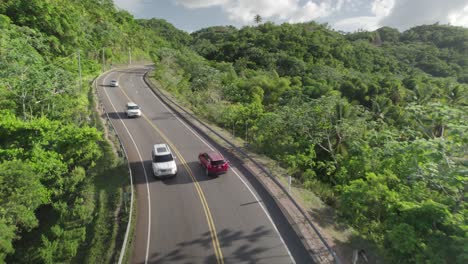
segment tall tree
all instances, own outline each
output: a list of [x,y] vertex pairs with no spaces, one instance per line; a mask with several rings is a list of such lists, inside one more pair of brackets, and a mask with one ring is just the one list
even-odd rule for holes
[[258,14],[254,16],[254,21],[257,25],[261,23],[262,21],[262,17]]

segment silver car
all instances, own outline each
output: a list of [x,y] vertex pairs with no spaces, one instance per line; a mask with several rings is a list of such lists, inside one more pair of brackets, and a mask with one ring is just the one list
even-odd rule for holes
[[118,81],[116,80],[111,80],[110,85],[112,87],[118,87],[119,85]]

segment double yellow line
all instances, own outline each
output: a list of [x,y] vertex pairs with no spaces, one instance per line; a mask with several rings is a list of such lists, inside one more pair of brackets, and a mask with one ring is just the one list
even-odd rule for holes
[[[196,179],[192,171],[183,157],[179,151],[174,145],[167,137],[147,116],[142,113],[142,116],[153,128],[170,146],[176,155],[180,160],[184,167],[194,183],[196,189],[203,207],[206,218],[209,228],[217,261],[218,264],[224,264],[224,260],[218,238],[214,222],[206,199],[203,191],[199,183]],[[132,101],[126,92],[122,89],[120,89],[124,94],[128,100]]]

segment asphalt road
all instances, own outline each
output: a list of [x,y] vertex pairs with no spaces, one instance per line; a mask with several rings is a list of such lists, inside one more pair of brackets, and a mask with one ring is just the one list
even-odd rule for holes
[[[98,78],[98,91],[105,108],[125,147],[131,166],[136,193],[137,207],[136,227],[131,250],[131,263],[279,263],[312,263],[308,253],[272,199],[253,177],[235,161],[228,173],[217,177],[207,177],[199,165],[197,158],[199,152],[216,148],[216,144],[195,131],[182,121],[162,103],[144,82],[143,75],[151,68],[142,66],[106,73]],[[161,142],[168,143],[177,158],[178,174],[175,178],[160,180],[153,177],[151,165],[151,149],[153,144]],[[129,100],[141,105],[143,117],[129,120],[125,115],[124,107]],[[109,87],[111,79],[119,80],[120,87]]]

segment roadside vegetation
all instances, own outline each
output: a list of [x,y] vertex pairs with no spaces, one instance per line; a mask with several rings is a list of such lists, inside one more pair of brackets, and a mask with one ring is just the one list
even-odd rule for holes
[[274,25],[257,17],[257,26],[238,29],[231,27],[211,27],[187,35],[161,19],[136,20],[127,12],[116,9],[112,0],[5,0],[0,3],[0,263],[78,263],[115,262],[126,216],[121,210],[128,184],[125,166],[114,154],[93,111],[90,81],[109,65],[127,62],[129,50],[134,60],[152,58],[156,65],[154,76],[167,90],[191,106],[193,111],[246,140],[254,151],[274,159],[305,188],[314,192],[335,209],[343,222],[353,227],[361,237],[374,242],[389,263],[468,263],[467,212],[466,205],[467,157],[468,29],[439,24],[416,27],[403,32],[390,28],[345,34],[316,23]]
[[108,69],[111,64],[127,63],[129,49],[134,60],[149,59],[153,44],[170,46],[167,41],[155,35],[148,37],[144,30],[129,13],[115,9],[112,0],[104,1],[87,0],[81,1],[3,0],[0,4],[0,263],[87,263],[116,262],[129,214],[125,209],[129,200],[128,166],[114,152],[109,142],[105,139],[103,126],[95,112],[90,82],[104,69]]
[[188,47],[158,49],[154,76],[164,88],[189,105],[197,113],[247,141],[253,150],[277,160],[305,189],[311,190],[329,205],[335,208],[341,220],[354,228],[359,236],[374,243],[388,263],[466,263],[468,259],[466,248],[468,242],[466,225],[467,211],[465,205],[467,181],[467,157],[468,29],[439,24],[415,27],[402,33],[389,27],[372,32],[341,33],[319,24],[312,22],[301,24],[259,24],[253,27],[212,27],[193,32]]

